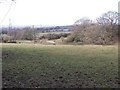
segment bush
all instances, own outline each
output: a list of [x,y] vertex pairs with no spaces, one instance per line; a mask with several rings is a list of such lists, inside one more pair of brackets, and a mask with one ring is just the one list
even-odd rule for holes
[[70,35],[70,37],[69,35],[65,41],[68,42],[73,42],[75,38],[75,36],[74,35]]
[[5,34],[3,35],[2,36],[2,41],[3,43],[7,43],[12,41],[12,37]]
[[112,44],[114,44],[116,40],[114,39],[117,37],[118,37],[116,33],[116,31],[112,30],[109,29],[109,26],[105,26],[96,24],[92,25],[90,25],[85,27],[85,26],[83,27],[82,25],[76,26],[73,30],[72,34],[68,37],[67,36],[67,40],[65,41],[70,42],[75,42],[77,43],[82,42],[84,44],[95,44],[104,45],[109,44],[107,45]]
[[22,37],[23,40],[33,40],[35,36],[35,34],[33,30],[25,30]]
[[59,39],[62,37],[66,37],[71,34],[67,33],[61,33],[59,34],[46,34],[39,37],[39,39],[46,39],[50,40]]

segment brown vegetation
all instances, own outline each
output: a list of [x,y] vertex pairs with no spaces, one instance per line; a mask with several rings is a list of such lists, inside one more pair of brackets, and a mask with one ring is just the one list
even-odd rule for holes
[[84,18],[76,21],[75,23],[75,27],[74,28],[70,28],[72,29],[72,32],[71,37],[70,35],[66,41],[69,42],[73,42],[85,44],[99,44],[101,45],[112,44],[116,43],[117,40],[116,40],[118,36],[118,14],[119,13],[110,11],[106,13],[101,16],[101,17],[97,19],[97,23],[93,23],[92,20],[87,19],[89,18]]

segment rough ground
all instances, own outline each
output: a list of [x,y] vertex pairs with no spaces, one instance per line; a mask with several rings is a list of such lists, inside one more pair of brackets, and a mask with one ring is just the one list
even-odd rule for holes
[[81,46],[63,45],[47,45],[40,45],[34,44],[36,45],[24,44],[4,44],[3,47],[3,51],[2,58],[3,58],[2,62],[3,68],[3,78],[2,76],[3,82],[3,87],[6,88],[16,87],[17,88],[29,88],[27,87],[36,88],[86,88],[90,88],[97,87],[101,88],[102,87],[106,88],[110,87],[113,88],[117,88],[118,86],[118,47],[116,46],[105,46],[85,45]]

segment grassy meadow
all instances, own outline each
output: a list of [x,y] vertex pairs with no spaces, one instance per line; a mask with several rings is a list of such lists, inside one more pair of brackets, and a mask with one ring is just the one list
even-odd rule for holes
[[118,86],[118,46],[116,45],[105,46],[99,45],[49,45],[29,44],[3,44],[2,47],[2,72],[3,76],[2,78],[3,88],[9,88],[13,87],[22,88],[28,87],[35,88],[88,88],[98,87],[100,88],[104,87],[105,88],[111,87],[112,88],[117,88]]

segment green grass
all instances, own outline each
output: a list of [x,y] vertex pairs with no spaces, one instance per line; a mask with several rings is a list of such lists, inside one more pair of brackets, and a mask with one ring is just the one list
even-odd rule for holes
[[2,67],[3,73],[3,87],[29,87],[50,88],[64,88],[62,87],[76,88],[80,87],[84,88],[101,87],[107,87],[117,88],[118,86],[118,49],[117,45],[112,46],[88,45],[79,46],[67,45],[48,45],[28,44],[3,44],[3,58],[2,62],[3,68]]

